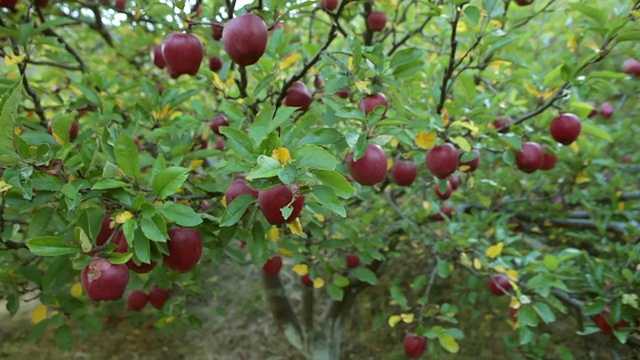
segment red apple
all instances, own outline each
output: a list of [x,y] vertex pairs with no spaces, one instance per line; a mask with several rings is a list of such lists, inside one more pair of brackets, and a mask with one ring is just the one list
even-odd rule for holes
[[447,181],[447,188],[445,192],[443,193],[440,192],[439,186],[436,186],[435,188],[435,192],[438,197],[443,200],[445,200],[449,199],[451,195],[453,190],[452,185],[451,183]]
[[594,320],[597,327],[599,327],[604,334],[612,334],[613,330],[616,330],[624,327],[628,327],[629,325],[625,320],[621,320],[614,325],[611,324],[610,309],[611,308],[607,307],[599,314],[595,315]]
[[323,8],[328,11],[333,11],[337,8],[338,4],[338,0],[322,0],[321,3]]
[[304,111],[308,110],[313,100],[312,96],[305,84],[301,82],[295,82],[288,88],[286,97],[284,99],[284,105],[292,107],[299,107]]
[[505,134],[509,132],[509,126],[512,122],[512,120],[507,118],[499,118],[493,122],[493,127],[500,133],[501,133]]
[[534,0],[514,0],[516,4],[518,4],[520,6],[527,6],[533,4]]
[[556,165],[557,161],[557,156],[545,150],[549,147],[543,144],[542,148],[544,152],[543,159],[543,163],[540,169],[541,170],[549,170],[553,169]]
[[10,9],[15,9],[16,6],[18,1],[16,0],[0,0],[0,7],[2,7]]
[[363,156],[355,162],[354,159],[354,153],[350,152],[346,158],[346,166],[351,176],[359,183],[363,185],[373,185],[385,179],[387,168],[387,159],[386,154],[380,146],[375,144],[369,144]]
[[204,52],[203,45],[199,38],[192,34],[182,33],[175,33],[166,37],[162,46],[162,54],[166,64],[167,70],[172,78],[176,78],[184,74],[188,74],[193,76],[197,74],[204,56]]
[[491,293],[497,296],[506,295],[512,290],[512,286],[507,275],[503,274],[497,274],[499,275],[494,275],[490,277],[487,281],[487,285]]
[[106,213],[101,224],[101,226],[98,234],[96,238],[95,245],[100,246],[104,245],[111,235],[113,233],[114,229],[111,228],[111,225],[112,221],[109,213]]
[[409,186],[413,183],[417,176],[417,165],[412,161],[398,161],[393,164],[391,171],[391,180],[398,185],[403,186]]
[[623,72],[630,75],[640,75],[640,61],[632,58],[627,60],[626,60],[623,65]]
[[115,4],[115,8],[122,11],[125,10],[126,6],[126,4],[127,0],[116,0]]
[[[70,126],[68,135],[69,137],[69,141],[72,142],[77,138],[79,131],[79,123],[77,119],[74,119]],[[54,123],[52,120],[48,125],[48,129],[47,129],[49,134],[53,135],[53,127]]]
[[382,113],[382,117],[385,117],[388,106],[388,102],[386,96],[382,93],[376,93],[369,95],[365,96],[359,103],[358,108],[366,114],[366,115],[373,111],[377,106],[384,106],[384,112]]
[[311,279],[309,274],[306,274],[300,277],[300,278],[302,285],[307,287],[309,286],[313,286],[313,280]]
[[632,161],[632,157],[629,155],[624,155],[620,160],[621,163],[631,163]]
[[451,186],[452,190],[454,190],[454,191],[458,188],[461,183],[461,178],[458,176],[450,176],[448,180],[448,181]]
[[254,14],[245,14],[229,21],[224,27],[222,38],[225,49],[232,61],[242,66],[247,66],[255,64],[265,52],[268,41],[268,29],[262,18]]
[[570,113],[564,113],[557,117],[552,120],[550,128],[550,132],[553,138],[558,142],[564,145],[569,145],[575,141],[578,137],[581,131],[581,122],[579,118],[575,115]]
[[223,65],[223,62],[221,58],[217,56],[211,56],[209,60],[209,69],[212,71],[217,73],[218,72],[222,69]]
[[230,124],[226,116],[222,114],[218,115],[211,120],[210,125],[211,130],[217,135],[223,136],[225,136],[220,133],[220,127],[225,126],[229,126]]
[[509,307],[509,317],[514,323],[517,322],[519,309],[517,308]]
[[170,296],[170,291],[164,290],[155,285],[150,288],[148,298],[149,302],[154,308],[159,309],[163,307]]
[[590,102],[587,103],[591,106],[591,111],[589,113],[587,117],[590,118],[598,114],[598,109],[596,108],[594,103],[590,101]]
[[218,22],[213,22],[215,23],[211,25],[212,33],[212,38],[215,40],[219,40],[222,38],[223,32],[223,24]]
[[460,162],[460,167],[465,166],[469,167],[461,171],[472,172],[473,172],[478,168],[481,158],[481,154],[479,150],[475,149],[471,150],[476,154],[476,157],[472,160],[465,162]]
[[[281,225],[294,220],[298,217],[302,210],[305,202],[305,197],[299,193],[298,187],[294,185],[293,189],[288,186],[282,184],[268,190],[260,191],[258,197],[258,201],[261,211],[269,223],[275,225]],[[289,216],[285,219],[280,209],[287,207],[288,205],[292,206],[293,210]]]
[[339,90],[334,93],[339,97],[343,99],[345,99],[349,98],[349,92],[345,90]]
[[44,7],[48,6],[49,2],[49,0],[36,0],[35,2],[36,6],[40,7]]
[[151,263],[146,263],[142,262],[138,265],[132,260],[134,259],[129,259],[126,264],[129,269],[137,273],[142,274],[148,273],[152,271],[156,266],[158,262],[152,261],[149,262]]
[[224,140],[223,140],[220,138],[218,138],[215,143],[215,144],[214,148],[218,150],[224,150],[224,144],[225,146]]
[[321,90],[324,86],[324,81],[323,77],[319,74],[316,74],[314,78],[314,86],[317,90]]
[[406,358],[417,358],[421,357],[425,350],[427,345],[427,338],[422,336],[417,335],[412,333],[409,333],[404,336],[403,345]]
[[265,263],[262,268],[263,272],[268,276],[273,277],[278,275],[282,267],[282,258],[279,256],[274,256]]
[[361,262],[361,261],[359,257],[360,256],[350,253],[346,255],[346,261],[347,267],[351,269],[359,267]]
[[544,153],[541,146],[534,142],[526,142],[522,144],[522,151],[516,152],[516,164],[518,168],[522,171],[526,173],[532,173],[539,169],[543,166],[544,162]]
[[247,194],[253,196],[254,198],[258,198],[258,192],[251,187],[242,179],[239,179],[232,182],[225,193],[225,197],[227,205],[228,206],[238,197],[242,195]]
[[169,238],[167,243],[169,254],[163,255],[165,267],[184,273],[192,269],[199,261],[201,257],[203,249],[203,244],[201,236],[195,229],[179,228],[173,228],[168,231]]
[[445,220],[444,214],[447,218],[451,219],[454,213],[454,208],[451,206],[446,204],[442,204],[439,209],[439,213],[435,214],[432,218],[436,221],[441,221]]
[[611,117],[615,112],[615,108],[613,104],[609,102],[604,102],[601,106],[599,111],[600,115],[607,119]]
[[134,311],[141,311],[146,305],[149,299],[148,295],[143,292],[139,290],[133,290],[129,295],[127,299],[127,303],[126,305],[127,309]]
[[113,300],[118,300],[123,296],[129,279],[129,271],[125,264],[111,264],[108,259],[95,258],[81,271],[81,282],[84,289],[90,299],[94,301]]
[[387,20],[387,16],[385,12],[381,11],[372,11],[369,15],[367,19],[368,24],[370,29],[373,31],[382,31],[384,28],[386,24]]
[[452,144],[447,143],[442,145],[436,146],[427,153],[425,162],[428,169],[437,177],[441,179],[444,179],[456,171],[458,165],[460,154],[460,150],[456,149]]

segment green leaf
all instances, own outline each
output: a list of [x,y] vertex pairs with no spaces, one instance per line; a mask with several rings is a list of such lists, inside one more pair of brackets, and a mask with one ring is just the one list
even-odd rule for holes
[[521,326],[524,327],[528,326],[535,327],[539,325],[538,317],[532,306],[523,306],[518,309],[518,321]]
[[308,144],[323,145],[328,145],[337,142],[345,137],[337,130],[333,128],[322,128],[313,131],[305,136],[301,141],[300,139],[300,145]]
[[344,294],[342,289],[337,286],[333,283],[328,283],[326,287],[328,293],[331,299],[338,301],[342,301],[343,297]]
[[232,128],[229,125],[224,127],[220,127],[220,133],[224,135],[228,144],[229,144],[231,149],[238,153],[240,156],[252,159],[254,157],[253,152],[254,144],[250,138],[243,132],[239,130]]
[[590,123],[583,122],[582,124],[582,128],[585,133],[598,137],[605,140],[609,142],[613,142],[613,139],[609,133],[595,125]]
[[114,154],[118,165],[126,175],[138,181],[141,177],[140,173],[139,156],[137,148],[132,138],[124,134],[121,134],[116,141],[114,148]]
[[[150,242],[148,236],[140,236],[144,234],[139,233],[140,230],[138,230],[134,239],[133,240],[133,246],[135,254],[140,261],[144,263],[150,263],[151,260],[150,255],[151,250],[150,249]],[[142,220],[142,232],[144,232],[144,217]],[[166,242],[166,237],[165,239],[161,242]]]
[[18,295],[14,293],[12,293],[7,296],[6,309],[11,315],[15,315],[19,309],[20,305],[20,299]]
[[106,178],[108,179],[103,179],[97,182],[93,185],[91,189],[94,190],[100,190],[113,189],[126,187],[130,187],[132,185],[131,184],[114,179],[110,178]]
[[165,218],[175,222],[181,226],[191,227],[196,226],[202,223],[202,219],[191,207],[181,204],[170,203],[160,206],[158,209],[159,211]]
[[549,254],[544,256],[544,263],[547,268],[552,271],[554,271],[558,268],[559,264],[558,258],[553,255]]
[[125,253],[113,252],[109,255],[109,261],[113,264],[124,264],[128,262],[133,256],[133,252],[130,251]]
[[479,9],[475,6],[469,5],[464,8],[464,13],[466,17],[471,23],[472,25],[477,26],[479,22],[481,14]]
[[322,181],[326,185],[332,188],[337,196],[346,199],[350,198],[355,191],[353,187],[346,179],[346,178],[339,173],[335,171],[329,170],[318,170],[316,173],[316,177]]
[[[401,308],[407,308],[408,306],[407,298],[406,297],[400,288],[396,283],[389,288],[392,299],[396,301]],[[358,269],[360,268],[355,268]]]
[[616,41],[620,42],[631,41],[636,41],[640,40],[640,30],[629,30],[627,31],[622,32],[616,37]]
[[256,222],[253,226],[252,231],[252,236],[246,238],[247,242],[247,248],[251,256],[252,260],[254,264],[262,264],[266,262],[268,258],[269,254],[264,228],[260,222]]
[[343,205],[338,198],[330,186],[319,185],[313,187],[313,190],[311,194],[314,199],[323,206],[332,211],[343,217],[346,217],[346,211]]
[[75,83],[70,86],[77,88],[86,98],[88,100],[93,104],[99,107],[103,106],[102,105],[100,96],[97,91],[86,86],[76,83]]
[[442,333],[438,334],[438,340],[441,346],[447,351],[451,353],[456,353],[459,351],[460,347],[455,338],[451,335],[445,333]]
[[250,181],[255,179],[266,178],[277,176],[282,167],[280,163],[277,159],[263,155],[260,155],[257,160],[257,166],[246,175],[246,179]]
[[556,319],[555,315],[551,309],[546,303],[541,302],[537,302],[533,304],[533,307],[536,312],[540,317],[546,324],[549,324],[555,321]]
[[599,25],[602,27],[606,27],[608,12],[603,9],[590,6],[583,3],[574,2],[569,4],[569,7],[580,12],[594,20]]
[[14,137],[15,119],[17,114],[17,110],[21,99],[21,81],[17,81],[9,87],[9,88],[0,99],[0,164],[7,165],[14,165],[18,163],[19,158],[14,149]]
[[55,342],[59,349],[64,350],[70,350],[73,344],[73,335],[72,330],[70,326],[65,324],[56,329],[55,335]]
[[250,205],[256,201],[254,197],[248,194],[245,194],[238,197],[231,202],[227,207],[224,212],[220,221],[220,227],[228,227],[233,225],[237,223],[242,217],[245,213],[247,209]]
[[79,244],[73,244],[69,245],[68,243],[57,237],[39,237],[27,241],[26,245],[33,254],[40,256],[56,256],[74,254],[78,253],[81,249]]
[[151,217],[143,217],[141,221],[141,229],[144,235],[150,240],[157,242],[166,242],[168,237],[166,224],[163,218],[158,215]]
[[188,177],[189,173],[189,169],[181,167],[177,167],[170,167],[159,172],[155,177],[153,181],[152,188],[154,192],[160,199],[164,199],[169,196],[177,192],[180,187],[181,187]]
[[338,275],[333,279],[332,283],[341,288],[343,288],[349,285],[350,282],[348,278],[344,277],[345,276]]
[[36,33],[40,33],[52,28],[74,23],[76,23],[76,21],[72,19],[63,17],[57,17],[50,20],[49,20],[42,24],[38,26],[35,30]]
[[310,145],[303,145],[297,148],[294,152],[293,158],[294,158],[299,166],[307,168],[325,170],[335,170],[337,164],[337,160],[333,155],[320,146],[308,144]]

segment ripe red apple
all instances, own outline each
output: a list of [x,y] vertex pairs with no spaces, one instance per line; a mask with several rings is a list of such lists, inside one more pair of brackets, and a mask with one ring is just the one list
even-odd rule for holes
[[620,160],[621,163],[631,163],[632,161],[632,157],[629,155],[624,155]]
[[526,142],[522,144],[522,151],[516,152],[516,164],[518,168],[522,171],[526,173],[532,173],[539,169],[543,166],[544,162],[544,153],[541,146],[534,142]]
[[517,308],[509,307],[509,317],[513,322],[517,322],[519,309]]
[[367,19],[368,24],[370,29],[373,31],[382,31],[384,28],[386,24],[387,20],[387,16],[385,12],[381,11],[372,11],[369,15]]
[[111,300],[118,300],[123,296],[129,279],[129,271],[125,264],[111,264],[108,259],[95,258],[81,271],[81,282],[84,289],[90,299],[94,301]]
[[451,219],[454,213],[454,208],[451,206],[447,204],[442,204],[439,208],[439,213],[435,214],[432,218],[436,221],[444,221],[445,219],[444,214],[447,218]]
[[512,218],[513,219],[509,219],[507,226],[508,229],[515,232],[520,232],[524,231],[524,228],[522,224],[517,220]]
[[282,258],[279,256],[275,256],[266,261],[267,262],[263,265],[262,269],[264,273],[268,276],[273,277],[278,275],[282,267]]
[[516,4],[518,4],[520,6],[527,6],[533,4],[534,0],[514,0]]
[[404,338],[403,343],[404,350],[406,358],[417,358],[421,357],[425,350],[427,345],[427,338],[422,336],[417,335],[413,333],[407,333]]
[[133,290],[129,295],[127,299],[127,303],[126,305],[127,309],[134,311],[141,311],[147,304],[149,299],[148,295],[143,292],[139,290]]
[[448,180],[448,181],[451,186],[452,190],[454,190],[454,191],[458,188],[461,183],[461,178],[458,176],[450,176]]
[[242,179],[238,179],[233,181],[228,188],[225,194],[225,198],[226,200],[227,206],[238,197],[242,195],[247,194],[253,196],[254,198],[258,198],[258,192],[251,187]]
[[619,329],[624,327],[628,327],[629,325],[625,320],[621,320],[614,325],[611,324],[610,309],[611,308],[607,307],[599,314],[595,315],[594,320],[597,327],[599,327],[604,334],[612,334],[613,329]]
[[599,111],[600,115],[607,119],[611,117],[615,112],[615,108],[613,104],[609,102],[604,102],[601,106]]
[[350,253],[346,255],[346,263],[348,268],[352,269],[360,266],[361,261],[358,255],[357,255]]
[[497,296],[506,295],[512,290],[512,286],[509,281],[509,277],[504,274],[498,274],[490,277],[487,281],[487,285],[491,293]]
[[338,0],[322,0],[321,3],[323,8],[328,11],[333,11],[337,8],[338,4]]
[[553,169],[556,165],[557,161],[557,156],[545,150],[549,147],[547,145],[543,145],[542,148],[544,153],[543,158],[543,163],[540,169],[541,170],[549,170]]
[[147,263],[141,262],[140,265],[136,265],[133,259],[129,259],[126,264],[129,269],[137,273],[142,274],[148,273],[154,269],[156,267],[157,263],[156,261],[150,261],[150,263]]
[[223,62],[221,58],[217,56],[211,56],[209,60],[209,69],[212,71],[217,73],[218,72],[222,69],[223,65]]
[[16,6],[18,1],[16,0],[0,0],[0,7],[2,7],[10,9],[15,9]]
[[222,39],[225,49],[232,61],[242,66],[248,66],[256,63],[265,52],[268,41],[268,30],[266,24],[258,15],[252,14],[245,14],[228,21],[224,28]]
[[387,168],[387,156],[383,149],[378,144],[369,144],[363,156],[355,162],[354,159],[354,153],[350,152],[346,158],[346,166],[351,176],[359,183],[363,185],[373,185],[385,179]]
[[[77,138],[79,131],[79,123],[77,119],[74,119],[69,129],[69,133],[68,134],[70,143],[71,142],[72,142]],[[53,128],[54,122],[50,121],[48,125],[48,133],[52,135],[53,135]]]
[[632,58],[627,60],[626,60],[623,65],[623,72],[630,75],[640,75],[640,61]]
[[505,134],[509,132],[509,126],[512,122],[512,120],[507,118],[499,118],[493,122],[493,127],[500,133],[501,133]]
[[598,110],[593,102],[589,101],[588,103],[591,107],[591,111],[589,113],[587,117],[590,118],[598,114]]
[[212,38],[215,40],[219,40],[222,38],[223,32],[223,24],[218,22],[213,22],[215,23],[211,25],[212,33]]
[[557,117],[552,120],[550,128],[550,132],[553,138],[558,142],[564,145],[569,145],[575,141],[578,137],[581,131],[581,122],[579,118],[574,114],[568,113],[564,113]]
[[220,138],[218,138],[215,143],[214,148],[218,150],[224,150],[225,143],[223,142],[225,141]]
[[407,160],[409,161],[398,161],[394,163],[391,169],[391,180],[398,185],[403,186],[409,186],[413,183],[417,176],[417,166],[414,161]]
[[192,269],[197,264],[201,257],[203,249],[203,245],[201,236],[195,229],[179,228],[173,228],[168,231],[169,238],[167,244],[169,254],[163,256],[165,266],[181,273],[184,273]]
[[475,149],[471,150],[476,154],[476,157],[472,160],[465,162],[460,162],[460,167],[464,166],[468,166],[468,168],[466,168],[462,171],[470,172],[474,172],[478,167],[481,159],[481,154],[479,150]]
[[453,190],[452,185],[448,180],[447,183],[447,188],[445,192],[443,193],[440,192],[439,186],[436,186],[435,188],[435,192],[438,197],[443,200],[445,200],[449,199],[451,195]]
[[427,167],[437,178],[444,179],[456,171],[459,162],[460,150],[456,149],[452,144],[447,143],[442,145],[436,146],[427,153],[425,161]]
[[309,274],[308,273],[304,275],[300,277],[300,278],[302,285],[307,287],[313,285],[313,280],[311,279]]
[[126,253],[128,250],[128,244],[125,236],[123,230],[118,230],[112,241],[112,244],[116,245],[118,247],[113,251],[115,252],[122,253]]
[[169,298],[171,294],[170,291],[164,290],[155,285],[150,288],[148,297],[149,303],[155,308],[159,310],[164,306],[166,302]]
[[359,103],[358,108],[366,114],[366,115],[373,111],[377,106],[384,106],[384,111],[382,115],[383,119],[385,117],[388,106],[388,102],[386,96],[382,93],[377,93],[365,96]]
[[109,213],[106,213],[101,224],[101,226],[98,234],[96,238],[95,245],[100,246],[104,245],[114,231],[115,230],[110,227],[112,221]]
[[126,6],[126,4],[127,0],[116,0],[115,4],[115,8],[122,11],[125,10]]
[[220,133],[220,127],[223,126],[229,126],[230,124],[226,116],[222,114],[218,115],[211,120],[210,125],[211,130],[217,135],[223,136],[225,136]]
[[321,90],[324,86],[324,81],[323,77],[319,74],[316,74],[314,78],[314,86],[317,90]]
[[[268,190],[260,191],[258,197],[258,201],[261,211],[269,223],[275,225],[281,225],[294,220],[298,217],[302,210],[305,202],[305,197],[299,193],[298,187],[294,185],[294,189],[282,184]],[[293,210],[289,216],[285,219],[282,214],[281,209],[289,205],[293,206]]]
[[345,90],[339,90],[334,93],[339,97],[343,99],[345,99],[349,98],[349,92]]
[[305,84],[301,82],[295,82],[288,88],[286,97],[284,99],[284,105],[292,107],[300,107],[304,112],[308,110],[313,100],[312,96]]
[[192,18],[195,19],[199,18],[201,14],[203,9],[201,5],[199,5],[195,10],[193,13]]
[[171,77],[176,78],[184,74],[188,74],[193,76],[197,74],[204,56],[204,52],[203,45],[199,38],[192,34],[182,33],[175,33],[166,37],[162,46],[162,54],[168,71]]

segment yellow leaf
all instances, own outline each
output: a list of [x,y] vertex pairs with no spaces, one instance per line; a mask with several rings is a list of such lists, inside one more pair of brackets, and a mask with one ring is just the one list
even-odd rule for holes
[[9,66],[21,63],[26,57],[25,55],[21,55],[15,56],[5,55],[5,62],[6,66]]
[[300,221],[299,218],[296,218],[295,220],[287,224],[292,233],[295,235],[301,236],[303,233],[303,229]]
[[519,308],[521,304],[518,297],[516,296],[511,296],[509,307],[512,308],[517,309]]
[[4,180],[0,179],[0,193],[2,193],[7,191],[12,188],[12,185],[7,184]]
[[423,207],[425,210],[429,210],[433,207],[432,206],[430,202],[425,200],[425,201],[422,202]]
[[121,224],[125,223],[128,220],[134,217],[132,213],[128,211],[124,211],[124,212],[118,214],[115,219],[116,223]]
[[291,54],[288,56],[286,56],[279,66],[281,70],[287,69],[288,68],[295,64],[298,60],[300,60],[302,56],[301,55],[296,53],[297,54]]
[[624,211],[625,209],[625,204],[624,202],[620,202],[617,207],[619,211]]
[[195,159],[190,162],[190,167],[189,165],[190,170],[194,170],[202,166],[204,162],[204,160],[200,159]]
[[31,319],[34,324],[38,324],[39,323],[47,318],[47,307],[44,305],[40,304],[34,308],[31,315]]
[[294,254],[293,252],[281,247],[279,249],[279,253],[283,256],[288,257],[292,256]]
[[413,313],[406,313],[400,314],[401,317],[403,322],[407,324],[411,324],[414,320],[415,317]]
[[471,266],[472,264],[471,260],[470,260],[468,255],[464,252],[460,254],[460,263],[465,266]]
[[389,317],[388,321],[388,325],[393,328],[394,327],[401,321],[401,316],[399,315],[393,315]]
[[495,19],[491,19],[493,20],[490,20],[490,24],[491,24],[501,29],[503,28],[503,23],[499,20]]
[[21,135],[23,131],[22,132],[22,128],[18,127],[15,127],[14,130],[14,134],[17,135]]
[[235,78],[229,74],[227,79],[225,82],[225,86],[227,90],[231,89],[234,85],[235,87]]
[[225,88],[225,84],[220,78],[217,72],[212,72],[213,76],[213,82],[216,88],[220,90],[224,90]]
[[124,101],[120,99],[116,99],[115,102],[119,107],[123,107],[124,105]]
[[567,44],[567,48],[569,48],[571,52],[576,52],[578,48],[578,45],[575,36],[572,36],[568,39]]
[[467,31],[467,29],[466,24],[465,24],[462,22],[458,22],[457,28],[457,32],[462,33]]
[[317,214],[317,213],[313,215],[318,221],[323,222],[325,221],[325,217],[321,214]]
[[497,244],[489,247],[486,252],[486,256],[492,259],[496,258],[496,257],[500,256],[504,246],[503,242],[500,242]]
[[303,276],[308,274],[309,270],[309,267],[305,264],[298,264],[293,267],[293,271],[299,276]]
[[489,230],[485,231],[484,235],[488,237],[492,236],[496,232],[495,228],[490,228]]
[[540,92],[536,89],[532,87],[529,83],[525,83],[524,85],[526,90],[532,95],[535,96],[539,96],[540,94]]
[[510,269],[505,271],[506,275],[512,280],[517,281],[519,280],[519,275],[518,271],[513,269]]
[[355,82],[355,86],[357,87],[359,91],[364,92],[368,92],[368,86],[370,83],[370,81],[361,80]]
[[482,263],[480,259],[476,258],[474,258],[473,263],[474,268],[477,270],[483,269],[482,268]]
[[572,151],[576,154],[579,153],[579,146],[577,142],[578,141],[573,141],[575,142],[571,143],[570,147]]
[[393,165],[394,162],[393,159],[387,159],[387,170],[390,170]]
[[496,60],[491,62],[490,62],[488,66],[492,71],[497,72],[501,69],[502,66],[504,66],[512,64],[508,61],[500,60]]
[[586,170],[582,170],[576,177],[575,182],[576,184],[580,184],[585,183],[590,181],[590,179],[587,174]]
[[154,205],[162,205],[163,203],[164,202],[160,200],[156,200],[155,202],[154,200]]
[[279,228],[275,226],[272,226],[267,232],[267,238],[271,241],[275,242],[279,241],[280,236],[279,235]]
[[454,337],[450,335],[445,333],[442,333],[438,335],[438,339],[440,343],[441,346],[446,350],[451,353],[457,353],[459,350],[459,345],[456,341]]
[[318,289],[323,287],[325,283],[324,279],[319,277],[313,281],[313,284],[314,288]]
[[458,136],[451,138],[451,142],[452,141],[457,144],[460,148],[466,152],[470,152],[471,150],[471,146],[466,138],[465,138],[461,136]]
[[52,136],[53,136],[55,141],[61,145],[65,145],[65,141],[61,138],[54,132],[52,132]]
[[354,60],[352,56],[349,56],[348,61],[348,66],[349,70],[353,70],[354,66]]
[[472,122],[471,121],[467,122],[456,120],[451,125],[451,127],[456,127],[458,126],[463,127],[471,131],[472,135],[478,135],[479,133],[479,128]]
[[426,149],[430,149],[434,147],[435,146],[435,142],[437,135],[436,133],[428,133],[424,131],[421,131],[414,139],[417,145],[421,148]]
[[449,118],[450,120],[449,114],[447,109],[445,108],[442,113],[441,117],[444,128],[445,127],[449,124]]
[[281,148],[274,149],[272,153],[271,157],[278,160],[281,164],[283,168],[286,164],[291,158],[291,156],[289,150],[285,147],[279,147]]
[[83,292],[83,290],[82,286],[80,282],[77,282],[71,287],[70,294],[73,296],[77,298],[82,296]]
[[634,20],[640,18],[640,11],[638,10],[632,10],[631,13]]

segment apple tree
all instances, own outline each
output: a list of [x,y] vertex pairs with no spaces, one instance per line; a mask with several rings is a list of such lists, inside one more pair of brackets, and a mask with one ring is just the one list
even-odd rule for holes
[[[266,305],[289,342],[307,359],[338,359],[346,322],[365,289],[383,286],[390,305],[377,315],[377,323],[399,339],[391,358],[465,352],[465,343],[491,308],[508,317],[514,331],[504,338],[506,358],[600,357],[598,350],[555,341],[551,324],[575,318],[574,339],[597,339],[612,356],[638,354],[640,260],[638,119],[640,1],[504,0],[278,1],[110,1],[0,0],[0,50],[4,60],[0,90],[0,294],[13,315],[25,299],[40,301],[31,337],[53,330],[60,348],[72,348],[74,336],[100,331],[102,314],[156,308],[156,329],[202,327],[202,321],[187,310],[186,300],[203,294],[205,269],[215,262],[234,261],[260,269]],[[283,282],[281,272],[294,272],[301,283]],[[412,267],[407,278],[396,270],[403,265]],[[456,296],[440,290],[455,282]],[[289,300],[292,293],[300,294],[300,305]]]

